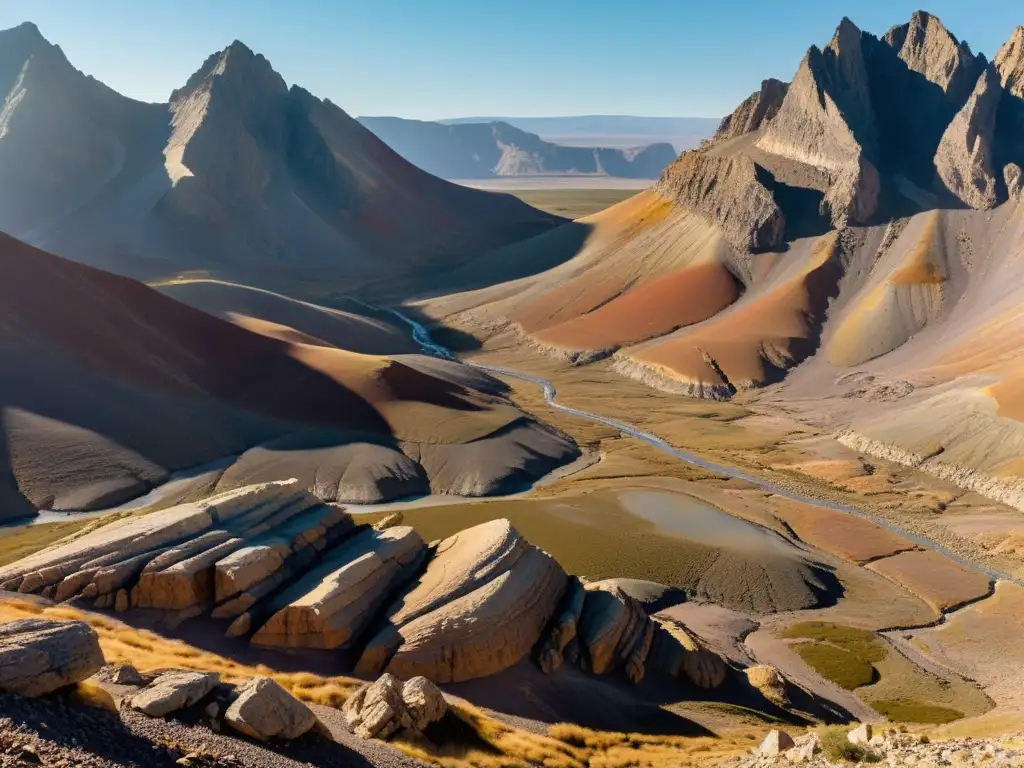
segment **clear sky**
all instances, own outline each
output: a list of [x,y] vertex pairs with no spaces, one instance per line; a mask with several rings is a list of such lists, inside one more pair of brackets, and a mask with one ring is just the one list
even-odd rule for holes
[[[0,29],[32,19],[50,41],[60,44],[74,65],[128,96],[162,102],[211,54],[237,38],[267,57],[286,80],[332,100],[353,115],[395,115],[425,119],[475,115],[531,116],[589,114],[617,114],[718,117],[728,112],[767,76],[790,79],[809,44],[825,44],[844,13],[865,29],[881,36],[892,25],[906,21],[922,0],[567,0],[147,0],[0,0]],[[951,31],[990,57],[1024,19],[1022,0],[935,0],[924,8],[939,16]]]

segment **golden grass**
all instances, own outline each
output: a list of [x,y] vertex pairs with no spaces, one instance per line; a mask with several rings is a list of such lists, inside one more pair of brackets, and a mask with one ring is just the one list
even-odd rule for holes
[[57,620],[77,620],[85,622],[97,632],[106,662],[113,664],[131,664],[142,672],[173,668],[219,673],[226,682],[239,682],[254,676],[271,677],[302,701],[329,706],[340,706],[362,682],[354,679],[343,677],[322,677],[307,673],[282,673],[262,665],[245,665],[219,655],[199,650],[180,641],[166,638],[149,631],[135,629],[103,616],[64,606],[45,607],[21,601],[0,602],[0,621],[11,621],[40,615]]
[[964,717],[964,713],[954,709],[921,702],[911,699],[897,699],[895,700],[876,700],[871,702],[872,707],[892,721],[896,722],[934,724],[946,724]]
[[535,208],[570,219],[585,217],[605,209],[637,194],[637,189],[525,189],[523,190],[512,190],[508,192]]
[[73,521],[24,526],[6,529],[0,535],[0,567],[6,566],[43,549],[75,533],[81,532],[88,524],[88,520]]

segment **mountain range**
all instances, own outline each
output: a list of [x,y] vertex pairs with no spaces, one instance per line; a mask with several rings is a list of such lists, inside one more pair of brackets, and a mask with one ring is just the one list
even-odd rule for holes
[[149,278],[198,270],[260,282],[320,283],[340,279],[359,281],[457,263],[468,255],[548,229],[561,221],[531,208],[512,197],[481,192],[446,183],[408,164],[337,106],[296,86],[289,87],[267,60],[237,41],[209,57],[164,104],[143,103],[126,98],[74,68],[59,47],[46,41],[35,26],[28,23],[0,33],[0,229],[44,249],[116,271]]
[[563,146],[542,140],[538,135],[521,130],[506,122],[460,123],[450,125],[391,117],[359,117],[360,122],[411,163],[432,174],[449,179],[476,179],[513,176],[554,175],[579,175],[655,179],[677,156],[672,144],[663,142],[627,149]]
[[781,406],[864,451],[916,466],[1024,509],[1024,477],[1018,458],[1024,439],[1018,381],[1022,371],[1024,217],[1021,196],[1024,155],[1024,27],[1019,27],[991,61],[959,40],[931,14],[921,12],[877,38],[844,19],[827,45],[810,47],[790,83],[768,80],[722,122],[712,141],[672,163],[654,187],[599,214],[483,257],[452,273],[448,283],[464,292],[427,301],[421,308],[439,321],[484,337],[508,330],[545,352],[580,365],[606,359],[618,372],[672,393]]

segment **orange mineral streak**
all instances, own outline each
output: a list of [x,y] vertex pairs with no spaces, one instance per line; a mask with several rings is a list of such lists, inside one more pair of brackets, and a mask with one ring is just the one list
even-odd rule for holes
[[791,367],[812,352],[817,340],[821,319],[829,296],[834,295],[840,274],[834,259],[838,246],[838,234],[830,233],[815,242],[808,267],[795,276],[763,291],[733,309],[649,347],[634,357],[641,362],[658,366],[669,375],[684,381],[718,384],[725,383],[716,368],[737,388],[763,383],[771,379],[774,370]]
[[728,306],[738,298],[739,288],[731,274],[719,263],[704,263],[643,283],[591,312],[536,334],[535,338],[542,343],[574,349],[604,348],[634,343],[666,334],[680,328],[705,320]]

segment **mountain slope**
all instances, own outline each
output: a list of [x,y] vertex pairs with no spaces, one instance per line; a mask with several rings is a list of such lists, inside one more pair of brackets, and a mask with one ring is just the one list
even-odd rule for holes
[[484,494],[514,487],[577,455],[572,442],[521,413],[500,396],[488,377],[469,378],[445,370],[446,364],[404,354],[401,359],[354,353],[322,341],[255,333],[174,301],[139,283],[64,260],[0,234],[0,410],[2,414],[0,487],[2,518],[21,516],[38,508],[81,510],[121,503],[165,481],[171,472],[237,454],[218,487],[298,476],[325,500],[372,501],[433,491]]
[[199,269],[225,276],[265,283],[287,280],[298,285],[345,278],[365,280],[459,262],[469,254],[534,234],[561,222],[508,196],[465,189],[431,177],[400,158],[339,108],[283,81],[267,61],[238,42],[211,56],[167,104],[144,104],[127,99],[74,69],[57,46],[50,45],[32,25],[1,32],[0,85],[4,99],[0,120],[0,228],[58,254],[148,279]]
[[[1022,205],[1024,28],[1016,30],[991,63],[947,31],[936,17],[920,12],[879,39],[844,18],[827,46],[809,48],[790,84],[770,80],[725,119],[713,141],[673,162],[653,189],[574,225],[575,241],[565,233],[549,233],[481,257],[450,276],[465,292],[421,302],[427,315],[482,336],[508,331],[548,353],[581,365],[608,358],[615,370],[666,391],[787,408],[862,450],[914,464],[1024,509],[1024,423],[1016,388],[1024,363],[1021,326],[1024,209]],[[487,268],[516,280],[481,289]]]
[[418,167],[440,177],[454,179],[492,178],[496,176],[547,175],[597,175],[631,178],[656,178],[677,155],[671,144],[657,143],[631,149],[596,148],[560,146],[501,121],[482,123],[460,123],[451,125],[392,117],[362,117],[358,120],[398,153]]

